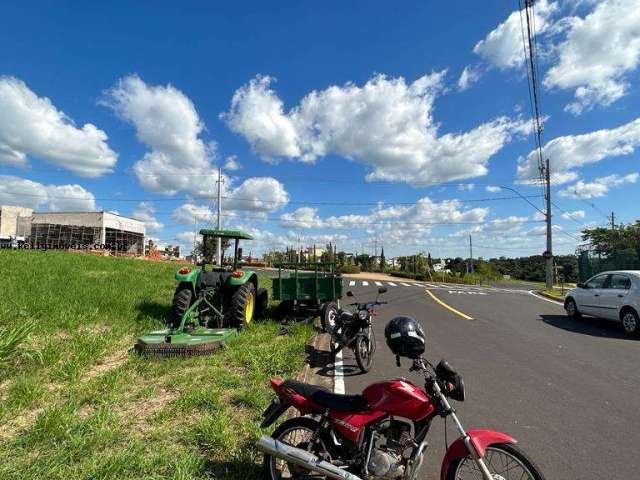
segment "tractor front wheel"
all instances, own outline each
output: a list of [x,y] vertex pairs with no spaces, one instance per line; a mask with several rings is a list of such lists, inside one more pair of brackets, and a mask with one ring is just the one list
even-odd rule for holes
[[236,289],[232,295],[228,310],[225,313],[225,327],[234,327],[239,329],[250,324],[253,320],[255,312],[256,296],[255,286],[252,282],[248,282]]
[[189,283],[183,282],[178,285],[175,291],[172,304],[172,312],[170,322],[170,328],[176,328],[180,326],[182,318],[191,305],[192,304],[193,294],[192,288]]

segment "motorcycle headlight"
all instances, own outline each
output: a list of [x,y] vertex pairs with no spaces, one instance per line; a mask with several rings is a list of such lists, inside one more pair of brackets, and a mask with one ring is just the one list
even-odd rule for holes
[[362,320],[366,320],[368,317],[368,311],[364,310],[360,310],[358,313],[359,319]]

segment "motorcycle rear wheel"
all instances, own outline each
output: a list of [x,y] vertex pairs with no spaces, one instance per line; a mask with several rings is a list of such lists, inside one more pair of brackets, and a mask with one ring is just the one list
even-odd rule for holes
[[[276,428],[272,435],[273,438],[292,446],[308,450],[308,444],[313,434],[320,426],[318,422],[311,418],[307,417],[295,417],[284,422]],[[285,460],[276,458],[266,453],[263,460],[264,474],[264,478],[268,480],[284,480],[288,479],[297,480],[319,480],[328,478],[320,474],[306,470],[296,465],[290,464]],[[330,461],[331,457],[327,450],[326,446],[330,440],[321,432],[319,445],[311,449],[311,453],[324,459]]]
[[[507,444],[498,444],[487,447],[484,459],[486,465],[495,480],[545,480],[544,476],[537,466],[519,449],[513,445]],[[450,464],[447,473],[446,480],[482,480],[483,477],[474,460],[470,457],[460,459],[456,460]]]

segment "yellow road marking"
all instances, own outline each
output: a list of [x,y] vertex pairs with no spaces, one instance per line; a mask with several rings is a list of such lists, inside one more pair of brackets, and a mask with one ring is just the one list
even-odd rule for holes
[[461,317],[467,320],[472,320],[474,319],[470,316],[465,314],[447,304],[434,295],[430,290],[426,289],[426,293],[430,295],[432,299],[445,308],[456,314]]

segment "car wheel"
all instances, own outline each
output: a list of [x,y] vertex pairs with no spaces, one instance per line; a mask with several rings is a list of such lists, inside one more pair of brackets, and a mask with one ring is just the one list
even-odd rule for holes
[[579,319],[581,316],[579,311],[575,302],[572,298],[569,298],[565,303],[565,310],[568,316],[573,319]]
[[636,312],[629,308],[626,309],[621,312],[621,323],[623,331],[629,336],[633,335],[637,335],[640,330],[640,321]]

